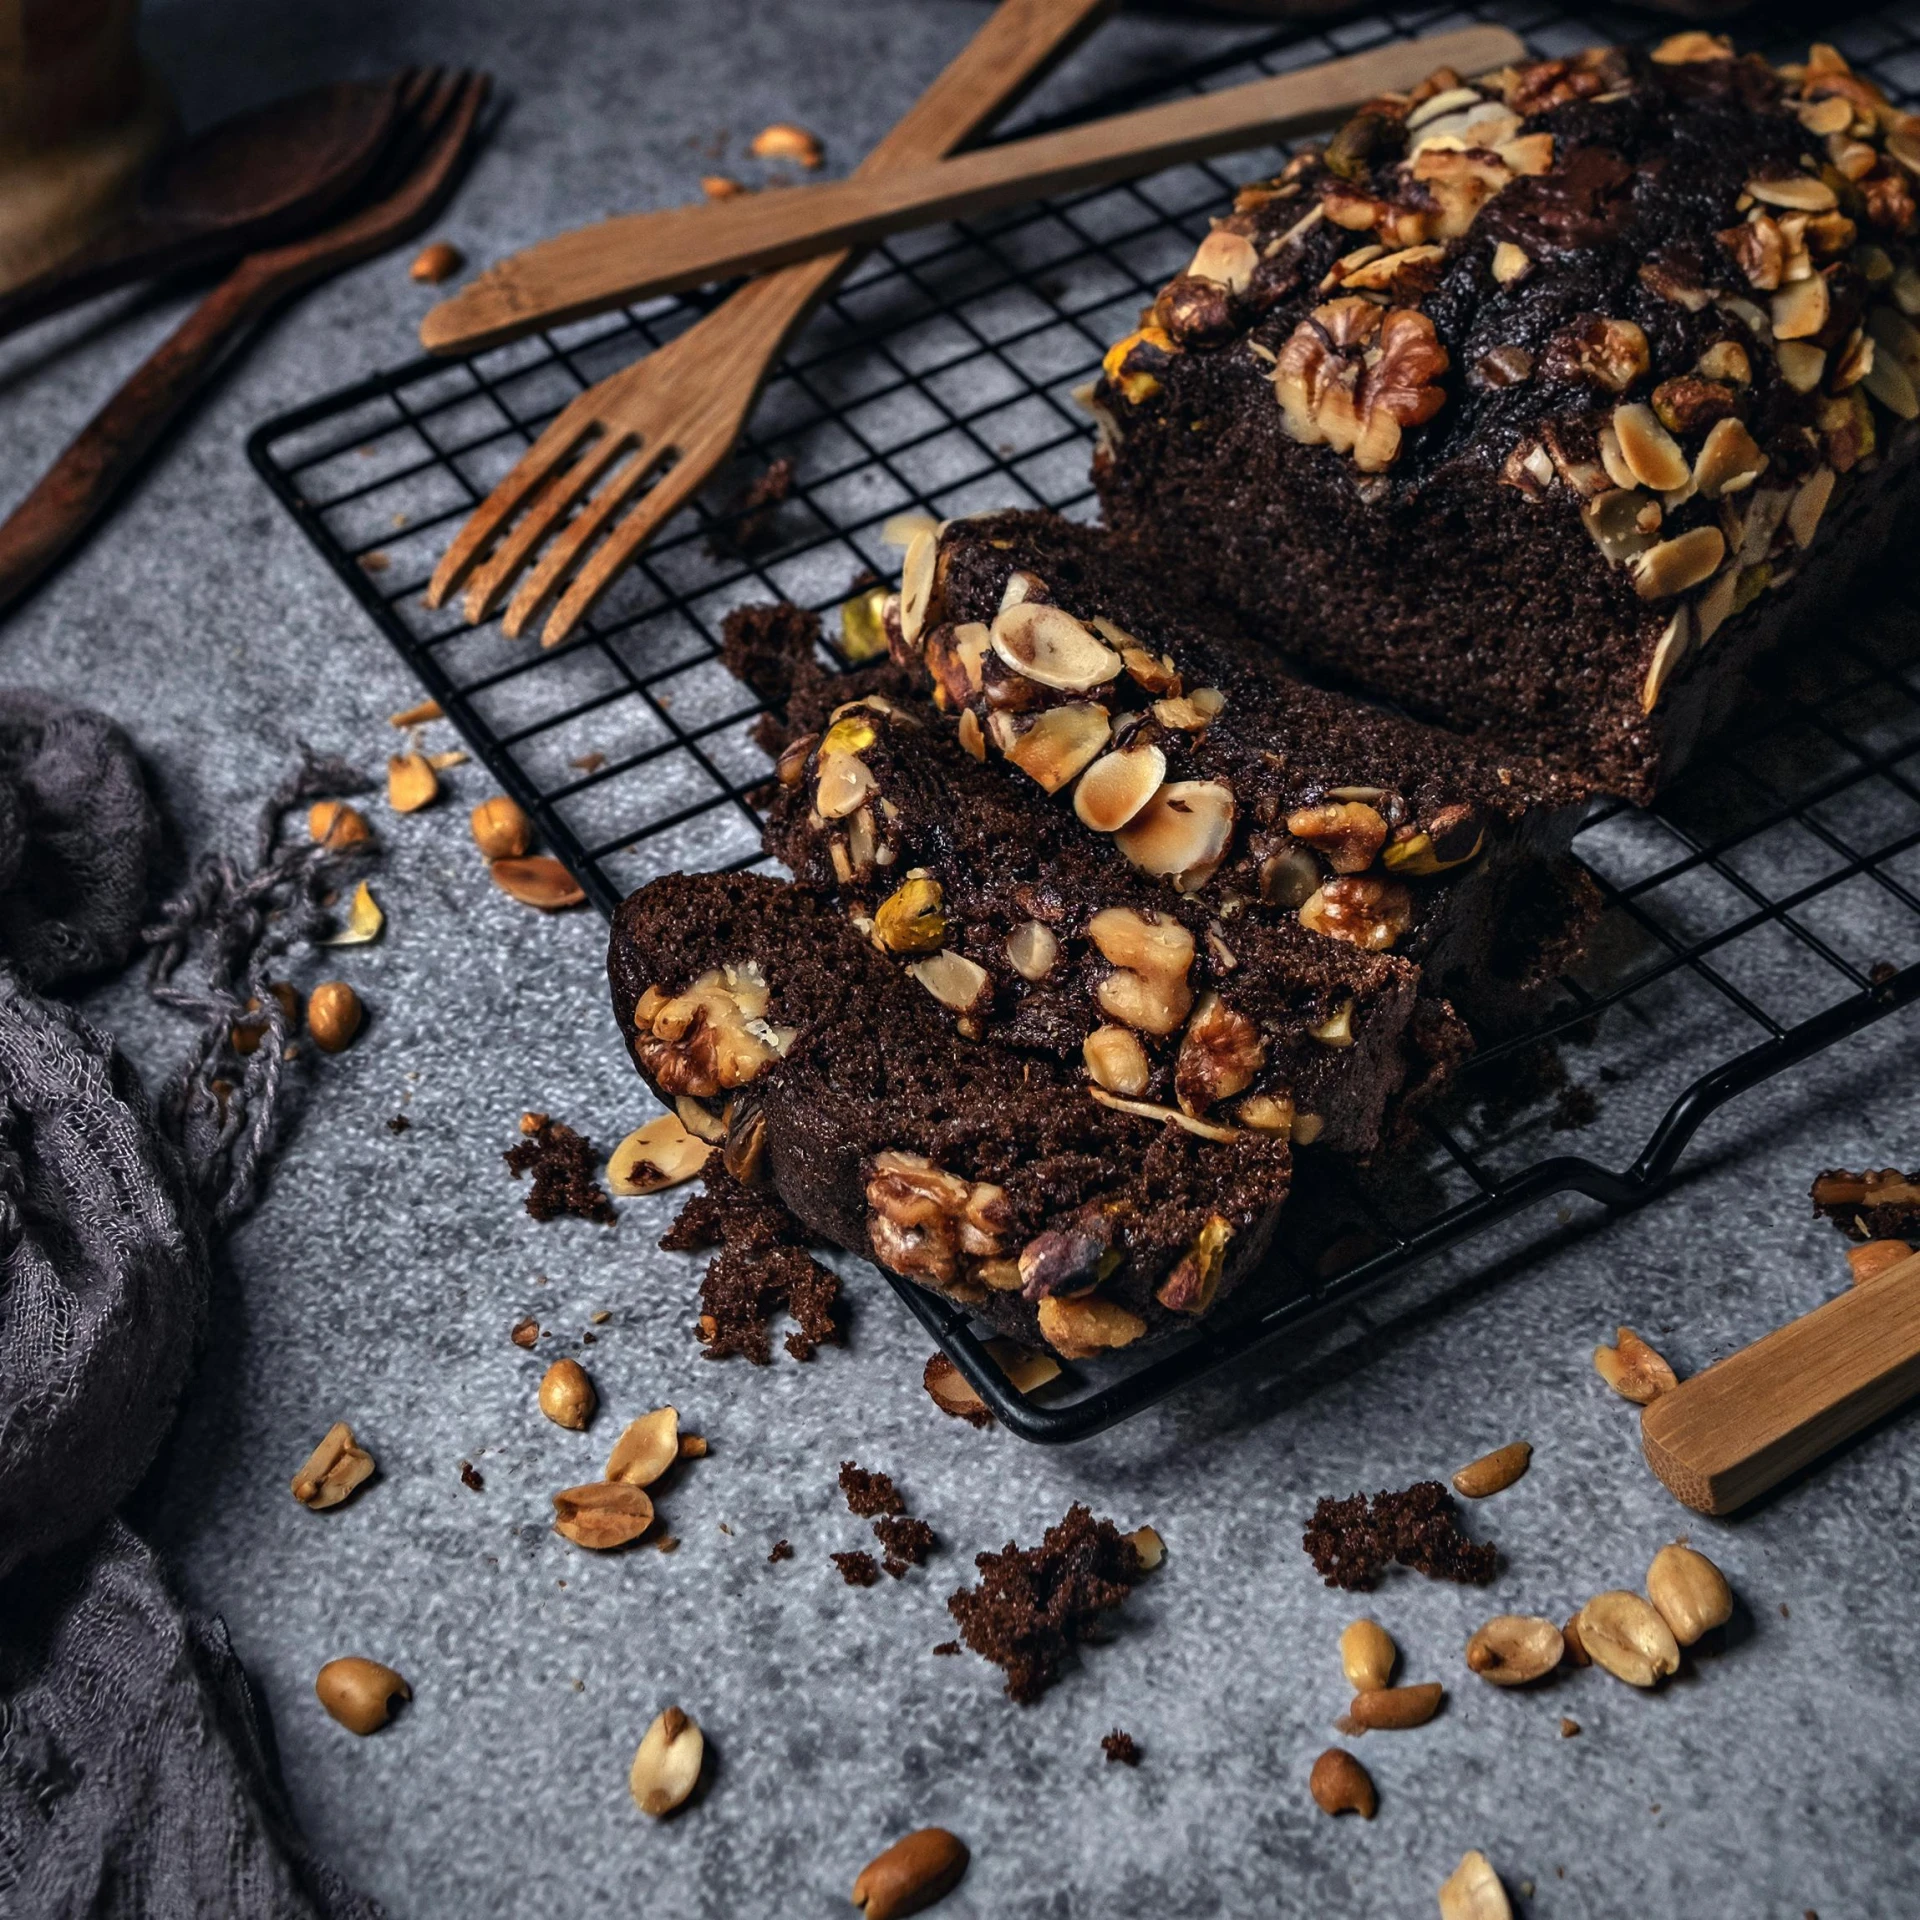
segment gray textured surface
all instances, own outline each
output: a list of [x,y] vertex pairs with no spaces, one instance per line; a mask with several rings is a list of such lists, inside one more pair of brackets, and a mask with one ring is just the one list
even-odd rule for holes
[[[486,790],[470,770],[453,776],[455,804],[382,825],[389,936],[341,961],[373,1013],[362,1041],[321,1071],[268,1200],[232,1242],[205,1367],[147,1519],[193,1601],[222,1611],[273,1715],[295,1805],[319,1847],[399,1914],[836,1913],[863,1859],[908,1826],[939,1821],[970,1840],[976,1864],[945,1913],[1422,1913],[1463,1847],[1482,1846],[1539,1916],[1896,1912],[1920,1864],[1912,1818],[1913,1417],[1899,1418],[1738,1524],[1694,1524],[1744,1603],[1730,1647],[1651,1699],[1592,1671],[1517,1698],[1480,1687],[1459,1661],[1465,1633],[1495,1606],[1562,1616],[1598,1587],[1637,1584],[1654,1549],[1688,1523],[1640,1464],[1633,1411],[1605,1394],[1586,1356],[1624,1318],[1691,1370],[1839,1287],[1839,1244],[1804,1217],[1804,1181],[1821,1165],[1912,1161],[1916,1021],[1901,1019],[1749,1099],[1709,1129],[1688,1185],[1638,1219],[1525,1222],[1505,1263],[1461,1262],[1462,1288],[1361,1358],[1293,1379],[1262,1365],[1075,1452],[1049,1454],[939,1418],[918,1386],[926,1345],[874,1274],[852,1272],[852,1345],[805,1366],[707,1365],[689,1333],[697,1264],[653,1250],[672,1198],[625,1202],[618,1229],[530,1223],[497,1160],[523,1107],[549,1108],[609,1142],[647,1111],[605,1016],[597,921],[535,918],[490,889],[460,816]],[[299,736],[372,762],[390,746],[383,715],[414,697],[401,669],[248,470],[240,441],[262,416],[405,354],[427,296],[389,259],[318,292],[273,329],[85,554],[1,630],[8,677],[102,703],[141,740],[188,847],[236,843]],[[313,75],[455,56],[494,68],[516,104],[444,228],[479,258],[599,211],[683,197],[710,162],[689,143],[789,116],[827,129],[837,164],[869,142],[981,14],[960,0],[839,0],[803,8],[734,0],[275,8],[159,0],[148,37],[196,120]],[[1449,1682],[1448,1710],[1426,1731],[1363,1741],[1383,1802],[1371,1826],[1318,1815],[1304,1781],[1344,1702],[1334,1642],[1352,1604],[1318,1587],[1296,1542],[1314,1496],[1434,1474],[1516,1435],[1536,1443],[1533,1473],[1474,1517],[1511,1562],[1491,1597],[1396,1578],[1369,1603],[1403,1645],[1408,1677]],[[974,1550],[1037,1535],[1072,1499],[1165,1533],[1170,1555],[1117,1631],[1035,1709],[1012,1708],[979,1662],[929,1657]],[[175,311],[129,301],[0,349],[10,499]],[[680,1550],[591,1559],[547,1531],[548,1494],[596,1472],[623,1419],[669,1399],[714,1446],[660,1501]],[[866,1593],[842,1587],[824,1556],[863,1540],[832,1485],[842,1457],[891,1470],[947,1545],[930,1570]],[[704,1802],[663,1828],[634,1812],[624,1774],[646,1720],[673,1699],[704,1723],[719,1764]],[[387,1659],[413,1680],[416,1701],[392,1730],[358,1742],[319,1712],[311,1676],[347,1650]],[[1667,1093],[1646,1062],[1713,1054],[1678,993],[1665,1035],[1602,1034],[1637,1077],[1606,1091],[1594,1150],[1629,1139]],[[313,1516],[291,1502],[286,1480],[331,1419],[351,1418],[382,1473],[348,1508]],[[1106,84],[1219,30],[1127,21],[1062,86]],[[581,1352],[605,1405],[585,1437],[543,1422],[532,1396],[547,1357]],[[157,1073],[183,1039],[122,986],[93,1003]],[[1105,1765],[1097,1741],[1119,1724],[1147,1751],[1138,1773]],[[552,1330],[533,1356],[505,1339],[524,1311]],[[1879,958],[1869,908],[1840,934]]]

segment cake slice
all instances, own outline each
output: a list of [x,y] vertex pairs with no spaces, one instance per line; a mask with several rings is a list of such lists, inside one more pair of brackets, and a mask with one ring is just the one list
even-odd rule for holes
[[1730,710],[1757,653],[1820,616],[1907,510],[1920,431],[1920,269],[1915,259],[1920,129],[1827,46],[1780,70],[1695,31],[1643,54],[1603,48],[1511,69],[1470,85],[1442,73],[1410,95],[1381,98],[1275,179],[1246,187],[1135,332],[1114,344],[1090,401],[1103,424],[1094,472],[1108,523],[1313,672],[1499,746],[1564,762],[1614,794],[1644,802]]
[[910,976],[807,890],[762,875],[668,875],[633,894],[616,913],[607,962],[615,1015],[636,1065],[658,1096],[725,1138],[724,1163],[732,1178],[770,1191],[817,1241],[849,1250],[945,1295],[1006,1332],[1081,1358],[1188,1325],[1236,1287],[1264,1252],[1290,1183],[1286,1133],[1220,1124],[1152,1103],[1101,1104],[1078,1071],[1015,1049],[957,1039],[950,1019]]

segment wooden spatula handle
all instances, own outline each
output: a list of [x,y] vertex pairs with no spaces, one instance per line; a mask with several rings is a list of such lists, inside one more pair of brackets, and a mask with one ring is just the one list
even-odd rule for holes
[[425,317],[422,343],[435,352],[471,352],[634,300],[779,266],[841,247],[872,244],[892,233],[1269,142],[1336,119],[1381,92],[1413,85],[1439,65],[1479,72],[1521,56],[1524,47],[1505,28],[1479,27],[1386,46],[1258,82],[967,154],[907,172],[865,170],[846,180],[616,218],[560,235],[501,261]]
[[1716,1516],[1736,1510],[1920,1393],[1920,1254],[1916,1254],[1729,1356],[1651,1402],[1642,1413],[1642,1445],[1651,1468],[1686,1506]]

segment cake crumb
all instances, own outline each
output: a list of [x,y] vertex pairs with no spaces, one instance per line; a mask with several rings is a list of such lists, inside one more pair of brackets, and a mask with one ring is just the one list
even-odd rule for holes
[[1580,1723],[1570,1717],[1564,1717],[1560,1718],[1559,1727],[1560,1733],[1563,1738],[1571,1738],[1579,1735],[1582,1730]]
[[413,1124],[405,1114],[394,1114],[384,1123],[387,1129],[391,1134],[400,1135],[410,1130]]
[[873,1520],[873,1531],[885,1550],[884,1569],[894,1579],[901,1578],[910,1566],[923,1565],[938,1543],[934,1529],[924,1521],[907,1515],[889,1515]]
[[721,560],[746,558],[769,542],[778,508],[788,499],[793,490],[795,471],[792,459],[782,457],[775,460],[733,499],[708,537],[707,549],[711,557]]
[[462,1459],[459,1463],[459,1472],[462,1483],[471,1490],[477,1492],[484,1492],[485,1482],[483,1476],[470,1460]]
[[503,1154],[515,1178],[530,1170],[534,1179],[525,1201],[527,1213],[537,1221],[548,1221],[566,1214],[612,1226],[618,1217],[610,1198],[593,1177],[597,1162],[589,1139],[544,1114],[524,1116],[522,1126],[527,1137]]
[[1117,1728],[1102,1738],[1101,1745],[1109,1764],[1117,1763],[1136,1768],[1141,1761],[1141,1752],[1135,1740],[1128,1732]]
[[1303,1536],[1303,1545],[1327,1586],[1353,1591],[1371,1591],[1388,1565],[1398,1562],[1429,1577],[1486,1586],[1497,1573],[1499,1558],[1495,1545],[1473,1541],[1460,1529],[1458,1504],[1438,1481],[1422,1481],[1399,1492],[1380,1492],[1369,1502],[1365,1495],[1319,1500]]
[[949,1640],[937,1644],[933,1647],[932,1651],[935,1656],[956,1656],[963,1650],[959,1640]]
[[840,1463],[839,1484],[851,1513],[859,1517],[868,1518],[877,1515],[900,1515],[906,1513],[906,1505],[888,1474],[864,1470],[851,1460]]
[[857,1551],[837,1552],[830,1556],[845,1582],[850,1586],[869,1588],[875,1585],[880,1577],[880,1568],[870,1553]]
[[512,1326],[509,1333],[510,1342],[523,1349],[530,1349],[535,1346],[540,1336],[540,1327],[533,1317],[524,1317]]
[[769,1564],[793,1559],[794,1549],[788,1540],[781,1538],[774,1543],[768,1555]]
[[689,1198],[659,1244],[669,1251],[689,1251],[720,1247],[701,1284],[698,1333],[709,1359],[740,1356],[759,1366],[770,1360],[770,1320],[782,1308],[798,1325],[783,1344],[795,1360],[809,1360],[822,1344],[837,1343],[841,1336],[834,1310],[839,1294],[839,1278],[807,1254],[799,1241],[803,1230],[781,1206],[735,1180],[712,1162],[703,1176],[705,1190]]
[[977,1554],[975,1563],[982,1576],[978,1586],[954,1593],[947,1602],[968,1647],[1006,1672],[1006,1693],[1022,1705],[1035,1701],[1058,1679],[1061,1662],[1087,1635],[1102,1614],[1122,1604],[1141,1573],[1139,1554],[1109,1519],[1096,1519],[1086,1506],[1076,1503],[1058,1524],[1047,1530],[1039,1547],[1024,1550],[1011,1540],[1000,1552]]

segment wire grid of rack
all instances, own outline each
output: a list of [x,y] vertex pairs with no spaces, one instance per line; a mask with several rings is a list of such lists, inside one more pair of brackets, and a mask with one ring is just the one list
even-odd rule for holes
[[[776,596],[830,611],[861,575],[894,570],[884,520],[911,507],[947,516],[1008,503],[1090,513],[1088,421],[1069,395],[1204,233],[1207,218],[1268,156],[1240,156],[901,238],[867,257],[808,327],[770,381],[721,498],[778,459],[792,462],[795,483],[757,548],[736,558],[737,513],[701,502],[672,522],[572,640],[550,651],[425,607],[421,589],[455,528],[567,400],[694,322],[719,293],[653,302],[459,361],[417,360],[262,424],[248,444],[255,467],[603,912],[659,872],[754,864],[762,855],[751,795],[770,769],[749,734],[758,707],[717,660],[721,619],[732,606]],[[896,1277],[895,1289],[1009,1428],[1035,1441],[1083,1438],[1253,1350],[1321,1351],[1330,1327],[1364,1337],[1385,1284],[1556,1194],[1630,1208],[1659,1193],[1700,1125],[1735,1095],[1920,997],[1920,607],[1909,584],[1837,614],[1817,658],[1770,668],[1755,718],[1648,812],[1612,805],[1587,821],[1575,845],[1607,902],[1591,955],[1529,1032],[1482,1050],[1411,1146],[1368,1171],[1306,1157],[1274,1260],[1207,1324],[1134,1360],[1075,1370],[1038,1396],[1011,1388],[957,1307]],[[1085,106],[1087,117],[1157,94],[1222,85],[1463,19],[1426,9],[1352,22],[1330,32],[1271,31],[1173,79]],[[1910,3],[1839,23],[1836,41],[1898,99],[1920,92],[1920,8]],[[1513,26],[1542,54],[1646,32],[1647,22],[1511,5],[1470,10]],[[1588,1152],[1550,1150],[1575,1130]]]

